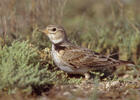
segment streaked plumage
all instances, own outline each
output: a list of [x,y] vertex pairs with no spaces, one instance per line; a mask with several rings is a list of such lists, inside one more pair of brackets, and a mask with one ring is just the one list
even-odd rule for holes
[[126,61],[117,60],[110,57],[105,56],[92,51],[86,48],[84,48],[74,45],[67,40],[67,37],[64,29],[63,28],[63,27],[53,25],[49,25],[45,30],[42,30],[49,38],[52,43],[52,52],[51,52],[53,59],[55,63],[60,69],[65,71],[69,73],[78,74],[84,74],[93,69],[103,68],[108,67],[118,66],[124,64],[132,64]]

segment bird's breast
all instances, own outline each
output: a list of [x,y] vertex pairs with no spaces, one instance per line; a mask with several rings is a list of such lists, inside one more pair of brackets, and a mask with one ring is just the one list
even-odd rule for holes
[[53,59],[56,64],[62,63],[62,61],[60,55],[57,51],[52,51],[51,54]]
[[71,65],[68,63],[64,61],[66,60],[62,60],[65,58],[62,59],[62,58],[64,51],[63,50],[61,51],[62,50],[58,51],[53,48],[52,49],[51,53],[53,60],[57,66],[58,67],[62,70],[69,73],[75,74],[79,74],[87,72],[89,69],[87,67],[79,68],[75,68]]
[[58,67],[62,70],[68,72],[73,72],[73,69],[61,59],[61,53],[63,52],[57,52],[59,51],[52,50],[51,54],[54,61],[57,66]]

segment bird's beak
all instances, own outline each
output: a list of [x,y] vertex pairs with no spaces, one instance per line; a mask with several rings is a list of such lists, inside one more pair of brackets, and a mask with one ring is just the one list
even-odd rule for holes
[[39,32],[45,33],[47,35],[49,33],[47,29],[39,29]]

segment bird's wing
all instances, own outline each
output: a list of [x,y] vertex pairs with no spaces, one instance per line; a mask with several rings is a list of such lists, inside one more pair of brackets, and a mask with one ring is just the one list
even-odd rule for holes
[[65,51],[62,56],[62,59],[67,63],[76,68],[85,67],[94,68],[99,67],[110,66],[114,66],[119,64],[120,63],[119,60],[116,60],[112,58],[108,57],[107,57],[103,55],[98,54],[88,49],[82,48],[72,48],[74,49],[69,49],[65,50]]

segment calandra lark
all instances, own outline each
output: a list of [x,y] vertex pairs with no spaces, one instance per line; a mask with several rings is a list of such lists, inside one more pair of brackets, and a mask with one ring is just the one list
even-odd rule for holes
[[90,50],[89,49],[80,47],[73,44],[68,41],[66,33],[63,27],[58,26],[54,25],[49,25],[43,30],[39,30],[42,32],[46,34],[49,38],[52,44],[52,50],[51,54],[54,61],[57,66],[62,70],[68,73],[77,74],[84,74],[85,76],[85,78],[89,78],[89,74],[88,76],[87,72],[93,69],[95,69],[109,67],[117,66],[125,64],[126,65],[131,65],[131,63],[126,62],[128,61],[117,60],[110,57],[108,57],[104,55],[99,54]]

